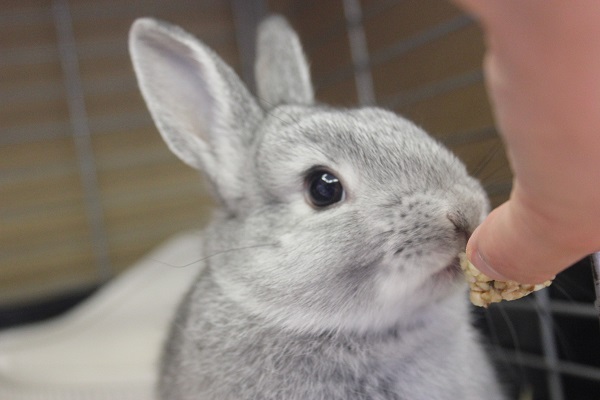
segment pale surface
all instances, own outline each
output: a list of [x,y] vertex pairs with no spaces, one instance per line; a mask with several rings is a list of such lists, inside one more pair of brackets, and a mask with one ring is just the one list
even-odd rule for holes
[[50,400],[110,399],[147,400],[153,399],[160,350],[177,303],[198,272],[200,263],[178,268],[165,265],[182,266],[200,260],[200,232],[189,232],[172,239],[132,266],[128,272],[122,275],[68,314],[50,321],[0,333],[0,399],[23,400],[27,399]]

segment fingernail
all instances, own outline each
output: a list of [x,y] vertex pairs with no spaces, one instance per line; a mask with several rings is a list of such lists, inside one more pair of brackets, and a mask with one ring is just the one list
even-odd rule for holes
[[468,254],[467,252],[467,257],[472,264],[481,272],[491,278],[496,280],[507,281],[508,279],[501,274],[496,271],[486,260],[484,256],[480,253],[478,249],[472,250]]
[[467,257],[472,264],[481,272],[491,278],[504,281],[508,280],[501,274],[496,271],[486,260],[479,250],[478,243],[477,239],[480,231],[480,227],[476,228],[468,242],[466,252]]

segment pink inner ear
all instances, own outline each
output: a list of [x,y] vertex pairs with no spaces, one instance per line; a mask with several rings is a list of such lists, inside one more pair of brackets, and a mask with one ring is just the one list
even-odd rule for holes
[[194,55],[191,46],[165,35],[151,34],[141,40],[145,44],[140,50],[145,52],[145,62],[141,67],[145,75],[145,83],[148,87],[149,96],[155,104],[148,104],[154,114],[164,116],[180,135],[195,135],[205,141],[208,137],[207,133],[213,122],[213,113],[215,105],[215,100],[207,84],[205,67],[201,63]]
[[260,108],[235,73],[211,50],[201,42],[179,28],[149,19],[143,19],[135,22],[130,34],[130,48],[137,77],[145,100],[155,122],[166,143],[175,154],[190,166],[204,171],[216,189],[224,203],[232,202],[241,196],[239,186],[242,161],[245,157],[255,126],[263,116]]

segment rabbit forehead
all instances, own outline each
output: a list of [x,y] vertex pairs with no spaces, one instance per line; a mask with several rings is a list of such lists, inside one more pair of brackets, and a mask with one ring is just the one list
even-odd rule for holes
[[378,109],[341,110],[313,108],[286,108],[274,111],[265,126],[257,151],[257,168],[271,179],[278,179],[270,174],[279,174],[282,179],[291,170],[299,174],[316,165],[322,165],[341,173],[352,170],[374,184],[400,180],[403,184],[415,183],[415,189],[424,189],[428,186],[437,186],[468,178],[464,167],[452,154],[412,123],[390,112]]

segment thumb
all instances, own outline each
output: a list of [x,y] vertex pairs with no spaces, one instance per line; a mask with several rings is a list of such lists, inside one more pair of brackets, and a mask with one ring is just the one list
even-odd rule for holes
[[564,251],[553,239],[553,233],[560,227],[551,227],[543,226],[532,213],[529,213],[514,200],[510,200],[491,212],[484,222],[475,231],[467,244],[467,255],[470,261],[483,273],[494,279],[506,281],[511,280],[523,283],[539,283],[551,279],[559,272],[578,260],[578,256]]

